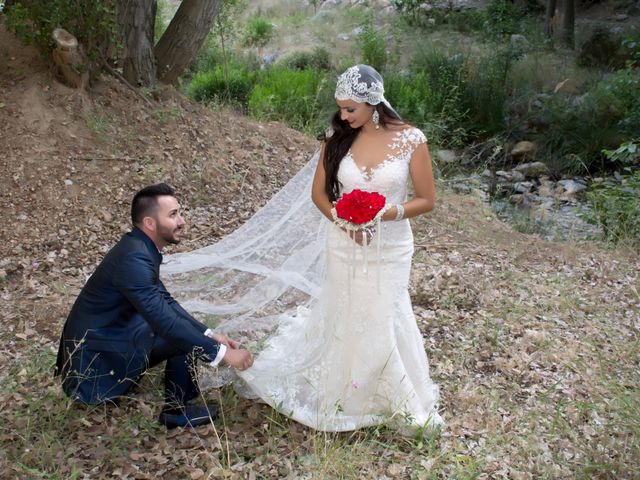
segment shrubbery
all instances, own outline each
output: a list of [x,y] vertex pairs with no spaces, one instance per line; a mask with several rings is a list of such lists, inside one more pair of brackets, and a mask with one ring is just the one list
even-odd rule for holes
[[315,70],[290,70],[282,67],[272,69],[266,72],[251,94],[248,104],[249,112],[257,118],[268,120],[281,120],[296,129],[316,134],[326,128],[328,120],[327,105],[334,109],[333,94],[333,77],[329,83],[327,75]]
[[362,63],[369,65],[381,72],[385,69],[388,59],[386,42],[382,35],[377,31],[368,23],[362,27],[362,31],[358,36],[358,43],[360,47],[362,56]]
[[212,70],[205,72],[197,73],[193,78],[188,88],[188,92],[189,96],[199,101],[203,101],[207,102],[211,101],[230,104],[243,110],[246,110],[247,103],[250,95],[258,78],[258,72],[251,71],[239,64],[233,63],[226,69],[221,66],[217,66]]
[[84,47],[88,55],[92,60],[96,60],[102,55],[107,56],[108,49],[114,44],[117,30],[115,19],[115,0],[99,0],[88,2],[70,2],[66,0],[20,0],[5,11],[6,24],[23,42],[35,45],[44,55],[49,55],[55,46],[52,36],[53,29],[60,27],[65,29],[75,36]]
[[251,19],[247,22],[245,34],[245,44],[251,46],[264,46],[270,41],[274,33],[274,28],[273,24],[263,17],[257,16]]
[[630,142],[613,151],[604,151],[610,161],[619,163],[625,173],[620,184],[614,184],[607,182],[594,185],[587,194],[593,212],[591,220],[601,226],[606,238],[615,243],[622,241],[629,241],[640,246],[640,168],[640,145]]
[[296,70],[302,70],[313,69],[326,71],[330,71],[332,67],[331,59],[329,51],[325,48],[321,47],[317,47],[310,51],[299,51],[294,53],[282,60],[282,63],[285,67]]

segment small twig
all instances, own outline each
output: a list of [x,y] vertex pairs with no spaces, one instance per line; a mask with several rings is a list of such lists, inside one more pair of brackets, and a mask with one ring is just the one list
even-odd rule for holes
[[74,161],[78,160],[87,161],[132,161],[133,159],[129,157],[86,157],[74,156],[70,156],[69,159]]

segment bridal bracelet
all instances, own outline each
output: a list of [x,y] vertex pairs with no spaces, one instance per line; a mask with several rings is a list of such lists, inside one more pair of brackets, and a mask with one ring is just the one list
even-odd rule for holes
[[404,209],[403,205],[399,204],[396,204],[397,213],[395,219],[395,221],[399,221],[403,219],[404,217]]

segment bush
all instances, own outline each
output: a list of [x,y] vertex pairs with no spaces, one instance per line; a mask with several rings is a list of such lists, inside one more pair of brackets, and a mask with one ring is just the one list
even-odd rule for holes
[[587,194],[587,198],[592,208],[593,213],[590,220],[600,225],[607,240],[616,243],[629,239],[633,244],[640,245],[640,171],[636,170],[623,178],[622,184],[603,183],[591,188]]
[[602,107],[607,109],[618,118],[617,124],[621,134],[627,137],[628,139],[636,135],[640,130],[640,104],[638,101],[640,98],[640,69],[627,68],[616,72],[606,80],[600,83],[596,89],[595,95]]
[[264,46],[271,40],[274,34],[274,28],[273,24],[263,17],[257,16],[249,20],[246,27],[245,38],[245,44],[249,46]]
[[386,66],[388,58],[385,40],[381,34],[374,29],[371,25],[368,24],[363,27],[362,31],[358,36],[358,42],[361,48],[362,62],[373,67],[380,72],[384,70]]
[[45,56],[49,56],[55,45],[51,35],[55,28],[61,27],[73,34],[83,46],[91,60],[98,61],[101,56],[107,56],[107,51],[115,42],[117,29],[115,19],[115,0],[100,0],[89,2],[70,2],[66,0],[22,0],[11,5],[6,11],[6,24],[23,42],[35,45]]
[[463,56],[448,57],[441,53],[431,50],[422,50],[414,59],[413,64],[417,70],[404,75],[389,73],[385,75],[385,85],[386,95],[397,110],[408,121],[423,129],[433,143],[455,147],[460,146],[467,136],[464,126],[468,117],[462,101],[466,81]]
[[224,66],[217,66],[212,71],[198,73],[194,76],[187,90],[189,96],[194,99],[200,101],[215,101],[223,103],[228,103],[246,110],[249,97],[257,80],[258,75],[257,72],[251,71],[240,65],[234,63],[229,65],[225,72]]
[[495,53],[479,58],[473,67],[467,61],[467,77],[462,102],[469,115],[467,129],[477,133],[495,134],[504,129],[505,125],[506,108],[511,92],[511,71],[513,65],[522,54],[519,50],[509,45],[496,49]]
[[201,72],[206,72],[214,69],[218,66],[224,63],[224,58],[222,50],[216,37],[216,33],[212,30],[207,36],[204,43],[190,64],[187,72],[187,76]]
[[282,60],[282,64],[287,68],[295,70],[302,70],[313,69],[327,71],[331,71],[333,67],[332,67],[330,55],[329,51],[325,48],[321,47],[317,47],[311,51],[299,51],[294,53]]
[[323,130],[328,124],[328,109],[335,104],[333,100],[333,93],[334,83],[327,80],[327,75],[315,70],[292,70],[280,67],[269,70],[252,92],[248,104],[249,112],[258,119],[283,121],[293,128],[303,131],[316,134]]
[[619,42],[609,29],[599,26],[594,29],[586,40],[580,44],[578,51],[577,60],[578,65],[588,67],[597,67],[608,68],[621,66],[621,61],[619,55],[617,55]]
[[508,0],[490,0],[484,11],[485,20],[484,23],[485,33],[491,37],[496,38],[516,33],[519,31],[519,27],[523,12],[516,2]]
[[544,105],[540,115],[543,119],[544,124],[541,128],[539,155],[546,159],[550,167],[556,171],[565,171],[576,174],[590,174],[604,168],[604,159],[601,152],[602,146],[611,146],[617,137],[617,124],[620,116],[614,111],[609,109],[607,105],[601,104],[591,92],[580,97],[558,94],[551,97]]

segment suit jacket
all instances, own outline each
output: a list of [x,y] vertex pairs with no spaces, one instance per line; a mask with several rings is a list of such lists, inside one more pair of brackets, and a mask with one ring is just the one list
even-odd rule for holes
[[138,379],[148,366],[148,360],[156,334],[186,354],[192,354],[205,361],[214,361],[220,344],[203,334],[208,327],[195,319],[172,298],[158,277],[162,256],[151,239],[138,228],[134,228],[111,249],[82,289],[74,304],[63,329],[57,358],[56,375],[62,374],[64,391],[78,401],[89,404],[101,403],[126,393]]

